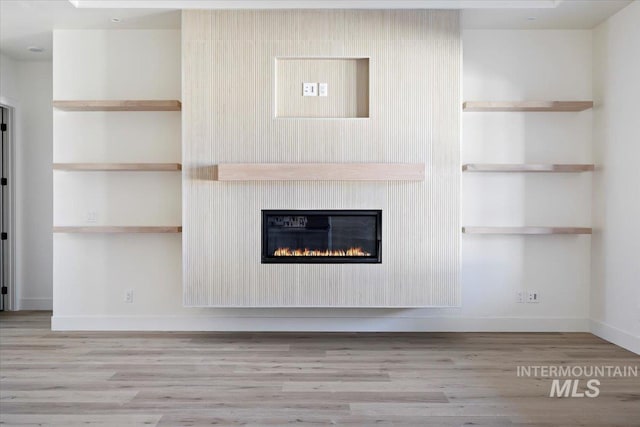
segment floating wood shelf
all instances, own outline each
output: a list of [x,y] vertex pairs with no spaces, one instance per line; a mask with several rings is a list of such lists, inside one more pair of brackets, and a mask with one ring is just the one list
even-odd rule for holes
[[536,235],[568,234],[578,235],[579,234],[592,234],[592,228],[574,227],[463,227],[462,232],[466,234],[513,234]]
[[53,170],[74,171],[158,171],[162,172],[167,171],[181,171],[181,163],[53,163]]
[[217,181],[223,181],[425,181],[425,163],[292,163],[237,163],[233,164],[217,164]]
[[54,107],[61,110],[72,111],[181,111],[181,102],[177,100],[56,100],[52,102]]
[[500,101],[469,101],[463,103],[463,111],[468,112],[579,112],[593,107],[593,101],[518,101],[514,102]]
[[182,233],[182,226],[53,226],[53,233]]
[[586,172],[594,170],[594,164],[464,164],[462,167],[462,171],[471,172],[554,172],[567,173]]

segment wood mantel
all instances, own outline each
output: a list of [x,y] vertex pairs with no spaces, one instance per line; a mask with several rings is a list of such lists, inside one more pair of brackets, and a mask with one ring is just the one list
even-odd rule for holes
[[420,163],[227,163],[217,165],[217,181],[425,181],[425,163]]

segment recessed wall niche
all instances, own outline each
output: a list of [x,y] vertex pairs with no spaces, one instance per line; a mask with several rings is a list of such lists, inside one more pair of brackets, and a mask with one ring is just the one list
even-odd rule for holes
[[[369,118],[369,58],[347,57],[328,57],[324,58],[304,57],[280,57],[275,59],[275,84],[276,90],[275,117],[280,118]],[[325,96],[321,93],[314,96],[303,96],[303,83],[321,83],[326,84],[327,91]]]

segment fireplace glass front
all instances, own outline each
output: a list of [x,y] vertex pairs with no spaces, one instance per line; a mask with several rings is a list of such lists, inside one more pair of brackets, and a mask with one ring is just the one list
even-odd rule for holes
[[381,210],[262,210],[262,263],[381,263]]

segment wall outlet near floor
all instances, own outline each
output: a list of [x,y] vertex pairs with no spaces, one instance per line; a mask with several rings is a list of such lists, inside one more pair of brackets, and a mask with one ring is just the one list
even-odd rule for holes
[[96,211],[88,211],[86,215],[86,222],[89,223],[96,223],[98,218],[98,212]]
[[124,302],[127,303],[133,303],[133,289],[128,289],[126,290],[125,291],[124,298]]
[[529,290],[527,293],[527,298],[526,302],[529,303],[539,303],[540,296],[538,291],[533,290]]
[[540,303],[540,295],[538,291],[532,290],[523,290],[519,291],[516,291],[516,303]]

